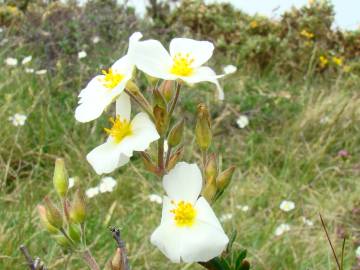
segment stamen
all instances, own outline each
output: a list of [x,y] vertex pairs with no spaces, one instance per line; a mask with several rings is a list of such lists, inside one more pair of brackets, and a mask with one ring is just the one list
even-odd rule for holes
[[112,116],[109,120],[110,124],[111,122],[113,126],[109,129],[108,128],[104,128],[105,132],[111,136],[112,136],[114,140],[116,143],[120,143],[125,137],[131,135],[132,133],[132,128],[130,122],[126,119],[121,120],[120,117],[121,116],[116,116],[115,120]]
[[125,77],[122,74],[114,72],[112,68],[109,68],[108,71],[104,70],[102,70],[102,73],[105,77],[101,79],[101,80],[106,88],[111,89],[115,88],[123,79]]
[[[174,220],[176,225],[180,227],[191,227],[195,222],[196,215],[196,211],[192,204],[187,202],[181,201],[177,204],[177,205],[175,209],[169,211],[174,215]],[[173,204],[176,205],[176,203]]]
[[175,75],[182,76],[190,76],[193,72],[192,63],[193,65],[194,60],[189,53],[187,53],[184,55],[181,53],[177,53],[173,58],[173,64],[170,70],[171,73]]

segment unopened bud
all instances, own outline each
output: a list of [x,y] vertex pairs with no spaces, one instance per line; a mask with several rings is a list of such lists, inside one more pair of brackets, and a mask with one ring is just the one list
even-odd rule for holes
[[165,109],[167,108],[167,104],[165,99],[162,95],[158,89],[154,89],[153,92],[153,102],[154,106],[157,105],[162,108]]
[[49,233],[54,234],[58,233],[59,231],[58,229],[50,224],[46,216],[46,208],[42,205],[38,205],[37,208],[39,214],[40,222],[43,228],[49,232]]
[[196,125],[195,130],[196,141],[199,147],[202,151],[207,151],[210,146],[212,140],[212,136],[210,119],[210,115],[208,110],[205,104],[199,104],[197,108],[197,121]]
[[174,85],[174,81],[168,80],[164,80],[166,81],[163,81],[159,88],[160,93],[161,93],[167,102],[171,102],[170,101],[172,98]]
[[166,170],[169,171],[174,167],[181,158],[183,153],[184,148],[182,147],[181,147],[177,149],[176,152],[171,155],[168,163],[166,167]]
[[130,92],[135,95],[140,91],[138,87],[133,81],[129,80],[126,84],[126,89]]
[[111,265],[111,269],[114,270],[125,270],[124,262],[123,257],[123,256],[122,252],[120,248],[117,248],[115,253],[110,263]]
[[79,225],[77,224],[69,224],[68,230],[68,234],[72,240],[76,243],[80,243],[81,241],[81,230]]
[[164,132],[167,130],[168,121],[167,120],[167,113],[166,109],[161,107],[157,105],[154,106],[153,112],[155,120],[155,125],[160,135],[165,133]]
[[70,219],[72,222],[80,224],[84,222],[86,214],[86,208],[85,199],[83,193],[78,189],[75,194],[75,196],[69,212]]
[[218,190],[216,185],[215,180],[214,182],[210,182],[206,184],[201,193],[204,198],[210,203],[211,203],[215,196]]
[[173,126],[169,133],[167,140],[169,147],[176,147],[181,142],[183,134],[184,126],[184,119],[180,121]]
[[224,190],[229,184],[231,180],[234,173],[236,167],[234,166],[232,166],[230,167],[219,174],[216,180],[216,184],[219,189],[220,190]]
[[68,190],[69,183],[64,161],[64,159],[59,158],[57,159],[56,159],[54,172],[53,179],[53,184],[55,188],[56,191],[61,198],[65,197]]
[[63,225],[63,218],[61,213],[59,210],[52,202],[48,197],[45,197],[44,201],[46,210],[46,217],[49,223],[56,228],[61,229]]

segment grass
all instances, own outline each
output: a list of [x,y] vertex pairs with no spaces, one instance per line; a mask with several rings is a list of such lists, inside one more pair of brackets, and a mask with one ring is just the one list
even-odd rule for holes
[[[355,245],[360,239],[360,222],[355,212],[360,206],[360,132],[360,79],[354,75],[340,76],[333,78],[310,78],[291,82],[279,76],[248,74],[240,70],[223,81],[227,98],[222,104],[214,99],[214,86],[206,84],[184,89],[181,95],[181,105],[176,114],[185,116],[187,127],[184,160],[200,163],[200,155],[193,138],[194,116],[197,103],[205,100],[212,110],[215,136],[215,143],[212,150],[220,153],[220,159],[224,168],[233,163],[238,168],[231,185],[222,198],[214,207],[218,216],[229,213],[233,214],[232,219],[222,222],[229,235],[235,229],[239,232],[234,246],[247,249],[253,269],[336,269],[318,214],[323,215],[337,250],[340,255],[343,230],[348,238],[344,257],[345,270],[355,266]],[[107,125],[106,116],[88,124],[75,123],[74,114],[78,93],[92,75],[98,72],[99,61],[95,52],[82,61],[76,61],[69,66],[59,65],[56,70],[45,75],[26,74],[21,66],[13,68],[4,65],[0,66],[0,120],[3,125],[0,132],[0,269],[24,269],[25,263],[18,249],[21,244],[26,244],[33,255],[40,256],[51,269],[64,269],[66,258],[48,234],[40,228],[36,208],[45,195],[56,196],[52,188],[52,171],[55,158],[60,156],[65,158],[70,175],[79,177],[81,187],[85,189],[98,183],[100,179],[85,160],[85,155],[105,138],[102,128]],[[98,196],[88,201],[89,209],[87,227],[88,244],[102,266],[113,253],[115,244],[107,228],[110,224],[121,228],[133,269],[167,269],[170,263],[149,243],[149,236],[160,220],[161,206],[150,202],[147,197],[152,193],[163,194],[160,182],[144,170],[137,155],[129,165],[112,174],[118,180],[118,187],[114,192]],[[8,56],[20,58],[25,55],[23,51],[7,45],[0,48],[0,63]],[[25,126],[15,128],[7,118],[17,112],[28,114]],[[286,214],[278,208],[284,198],[296,202],[296,209]],[[244,129],[238,129],[235,120],[241,113],[250,117],[250,125]],[[107,50],[103,60],[105,65],[124,52],[122,48],[115,51]],[[289,223],[292,230],[280,236],[274,236],[274,230],[282,223]],[[69,269],[87,269],[82,262],[74,256],[70,258]],[[171,265],[172,269],[201,269],[196,265]],[[339,158],[337,152],[344,148],[350,152],[350,158]],[[306,226],[302,220],[303,216],[313,221],[315,226]],[[236,205],[248,205],[251,210],[242,213]],[[232,63],[232,58],[227,58],[216,64]]]

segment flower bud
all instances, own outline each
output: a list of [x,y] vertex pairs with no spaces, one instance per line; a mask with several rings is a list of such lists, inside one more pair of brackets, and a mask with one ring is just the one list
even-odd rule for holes
[[219,189],[220,190],[224,190],[229,184],[234,173],[236,167],[234,166],[232,166],[230,167],[219,174],[216,180],[216,184]]
[[162,108],[165,109],[167,108],[167,104],[166,101],[158,89],[154,89],[153,92],[153,100],[154,106],[157,105]]
[[203,189],[201,195],[210,203],[212,202],[218,190],[216,184],[214,180],[213,182],[207,183]]
[[167,129],[168,122],[167,119],[168,118],[166,109],[161,107],[157,105],[154,106],[153,112],[155,120],[155,125],[160,135],[164,134],[164,133]]
[[195,130],[196,141],[199,147],[202,151],[207,151],[210,146],[212,140],[212,136],[210,119],[210,115],[208,110],[205,104],[199,104],[197,108],[198,113],[197,116],[197,121],[196,125]]
[[209,157],[205,167],[205,176],[206,184],[209,183],[215,183],[215,180],[218,174],[217,162],[216,161],[216,156],[215,154],[211,154]]
[[126,84],[126,89],[131,93],[135,95],[138,95],[136,94],[140,91],[138,87],[133,81],[129,80]]
[[161,93],[167,102],[171,102],[170,101],[172,98],[174,85],[174,81],[166,80],[164,81],[163,81],[159,88],[160,93]]
[[40,222],[43,228],[49,232],[49,233],[54,234],[58,233],[59,230],[55,227],[50,224],[46,216],[46,208],[42,205],[38,205],[37,208],[39,214]]
[[58,244],[62,247],[67,249],[68,248],[72,245],[71,244],[70,240],[66,238],[63,234],[57,234],[59,235],[54,235],[53,237],[54,239],[57,243]]
[[81,241],[81,230],[78,224],[69,224],[68,230],[68,234],[72,240],[76,243],[80,243]]
[[125,270],[124,262],[123,257],[123,256],[122,252],[120,248],[117,248],[115,253],[111,261],[110,260],[111,269],[114,270]]
[[55,166],[53,178],[53,184],[55,188],[56,191],[61,198],[65,197],[68,190],[69,183],[68,181],[68,177],[65,166],[64,160],[61,158],[57,158],[55,164]]
[[181,158],[183,153],[184,148],[182,147],[181,147],[177,149],[176,152],[171,155],[168,163],[166,167],[167,172],[168,171],[172,169],[177,163]]
[[59,210],[52,202],[48,197],[45,197],[44,200],[46,211],[46,217],[49,223],[56,228],[61,229],[63,225],[63,218],[61,213]]
[[75,196],[69,212],[70,219],[72,222],[80,224],[84,222],[86,214],[86,206],[84,197],[82,192],[78,189],[75,194]]
[[175,147],[179,144],[180,144],[183,134],[184,126],[184,119],[182,119],[182,120],[175,124],[170,131],[168,136],[167,140],[169,147]]

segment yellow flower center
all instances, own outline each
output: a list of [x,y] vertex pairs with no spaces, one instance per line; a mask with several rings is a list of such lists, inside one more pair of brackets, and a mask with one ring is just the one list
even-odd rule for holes
[[343,62],[343,59],[339,57],[333,57],[332,59],[335,64],[339,66],[342,66]]
[[173,64],[170,70],[170,74],[171,73],[178,76],[190,76],[193,72],[193,68],[190,66],[193,64],[194,60],[195,59],[191,58],[189,53],[188,53],[184,55],[181,53],[177,53],[173,58]]
[[105,77],[101,79],[103,83],[104,86],[109,89],[113,89],[114,88],[123,80],[124,76],[123,74],[117,73],[112,70],[112,68],[109,68],[108,71],[104,70],[102,70],[102,73]]
[[300,34],[306,38],[310,39],[314,38],[314,34],[304,29],[305,30],[302,30]]
[[116,116],[116,118],[110,118],[109,120],[113,125],[110,129],[106,128],[104,128],[105,132],[111,136],[112,136],[115,142],[118,143],[122,141],[124,137],[128,136],[132,134],[132,128],[130,122],[126,119],[121,120],[120,117],[121,116]]
[[196,215],[196,211],[192,204],[182,201],[181,201],[176,204],[173,200],[172,203],[177,207],[170,211],[170,212],[174,214],[174,220],[176,225],[180,227],[190,227],[194,224]]

